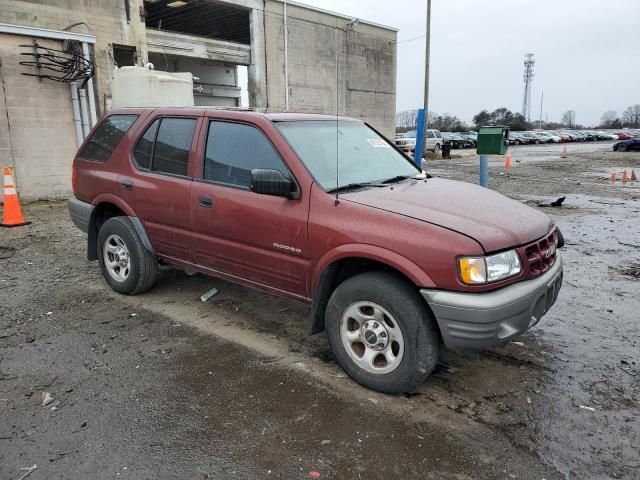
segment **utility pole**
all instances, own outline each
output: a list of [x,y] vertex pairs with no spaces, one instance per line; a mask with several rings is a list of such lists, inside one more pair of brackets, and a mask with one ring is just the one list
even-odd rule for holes
[[[427,0],[426,25],[426,38],[425,69],[424,92],[424,105],[423,107],[425,111],[425,135],[428,124],[428,120],[427,120],[429,109],[428,110],[429,102],[429,78],[430,56],[430,34],[431,12],[431,0]],[[426,140],[425,145],[426,147]]]
[[416,138],[416,143],[414,157],[416,164],[421,168],[423,151],[426,151],[427,145],[427,126],[429,91],[429,73],[430,51],[430,34],[431,12],[431,0],[427,0],[426,23],[426,32],[425,36],[426,40],[425,67],[424,92],[424,99],[423,108],[418,110]]
[[539,125],[539,129],[542,129],[542,120],[543,104],[544,92],[542,89],[541,97],[540,110]]

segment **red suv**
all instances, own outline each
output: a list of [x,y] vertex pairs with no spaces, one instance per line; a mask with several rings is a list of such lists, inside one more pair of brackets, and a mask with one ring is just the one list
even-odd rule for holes
[[116,109],[101,121],[80,149],[73,163],[73,197],[68,201],[71,218],[88,236],[88,259],[98,260],[105,279],[114,290],[126,294],[141,294],[155,283],[159,262],[165,262],[312,304],[309,328],[311,334],[325,330],[337,361],[352,378],[368,387],[387,392],[409,392],[426,379],[436,364],[441,343],[451,348],[482,348],[509,340],[535,325],[556,300],[562,281],[562,261],[556,249],[563,244],[561,234],[546,215],[488,189],[471,184],[430,177],[379,133],[359,120],[318,115],[273,114],[217,109]]

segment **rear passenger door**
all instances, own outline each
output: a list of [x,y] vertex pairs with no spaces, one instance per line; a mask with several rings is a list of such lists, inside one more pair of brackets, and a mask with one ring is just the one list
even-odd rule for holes
[[144,132],[135,145],[132,153],[133,167],[131,174],[120,176],[121,195],[126,198],[141,221],[156,253],[169,258],[188,262],[192,261],[189,212],[190,204],[190,192],[193,176],[193,169],[195,154],[195,134],[198,121],[198,117],[168,117],[156,117],[149,121]]
[[192,228],[194,232],[193,246],[196,263],[222,273],[299,297],[306,297],[307,237],[308,199],[301,198],[297,200],[258,194],[250,191],[251,169],[277,169],[290,179],[294,178],[281,156],[264,132],[256,126],[239,122],[210,120],[205,133],[206,140],[201,178],[194,182],[191,193]]

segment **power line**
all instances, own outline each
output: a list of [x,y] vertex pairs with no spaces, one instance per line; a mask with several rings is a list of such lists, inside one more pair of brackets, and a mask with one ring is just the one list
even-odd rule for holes
[[406,43],[426,37],[426,34],[424,34],[407,40],[396,42],[399,44],[401,44]]

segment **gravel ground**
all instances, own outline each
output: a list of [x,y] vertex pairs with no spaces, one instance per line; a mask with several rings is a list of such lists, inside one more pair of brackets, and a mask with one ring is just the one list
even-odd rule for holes
[[[334,363],[323,335],[308,337],[305,332],[309,307],[211,278],[164,268],[153,291],[130,298],[113,293],[102,280],[96,263],[86,261],[86,237],[70,223],[64,203],[36,203],[24,208],[31,226],[0,231],[0,478],[17,479],[27,472],[19,469],[37,465],[28,478],[308,478],[318,472],[321,478],[533,479],[640,478],[640,348],[637,334],[640,305],[637,271],[640,260],[640,186],[608,182],[610,170],[634,167],[640,172],[640,154],[613,154],[609,144],[569,145],[569,159],[559,159],[560,146],[512,147],[513,166],[507,176],[498,157],[490,160],[490,187],[552,214],[565,235],[565,283],[556,304],[536,328],[507,346],[464,354],[445,351],[434,375],[413,396],[387,396],[363,389],[345,377]],[[430,161],[424,165],[431,174],[476,182],[478,160],[469,156],[447,161]],[[221,293],[202,304],[198,296],[215,286]],[[561,208],[537,207],[563,196],[567,197]]]

